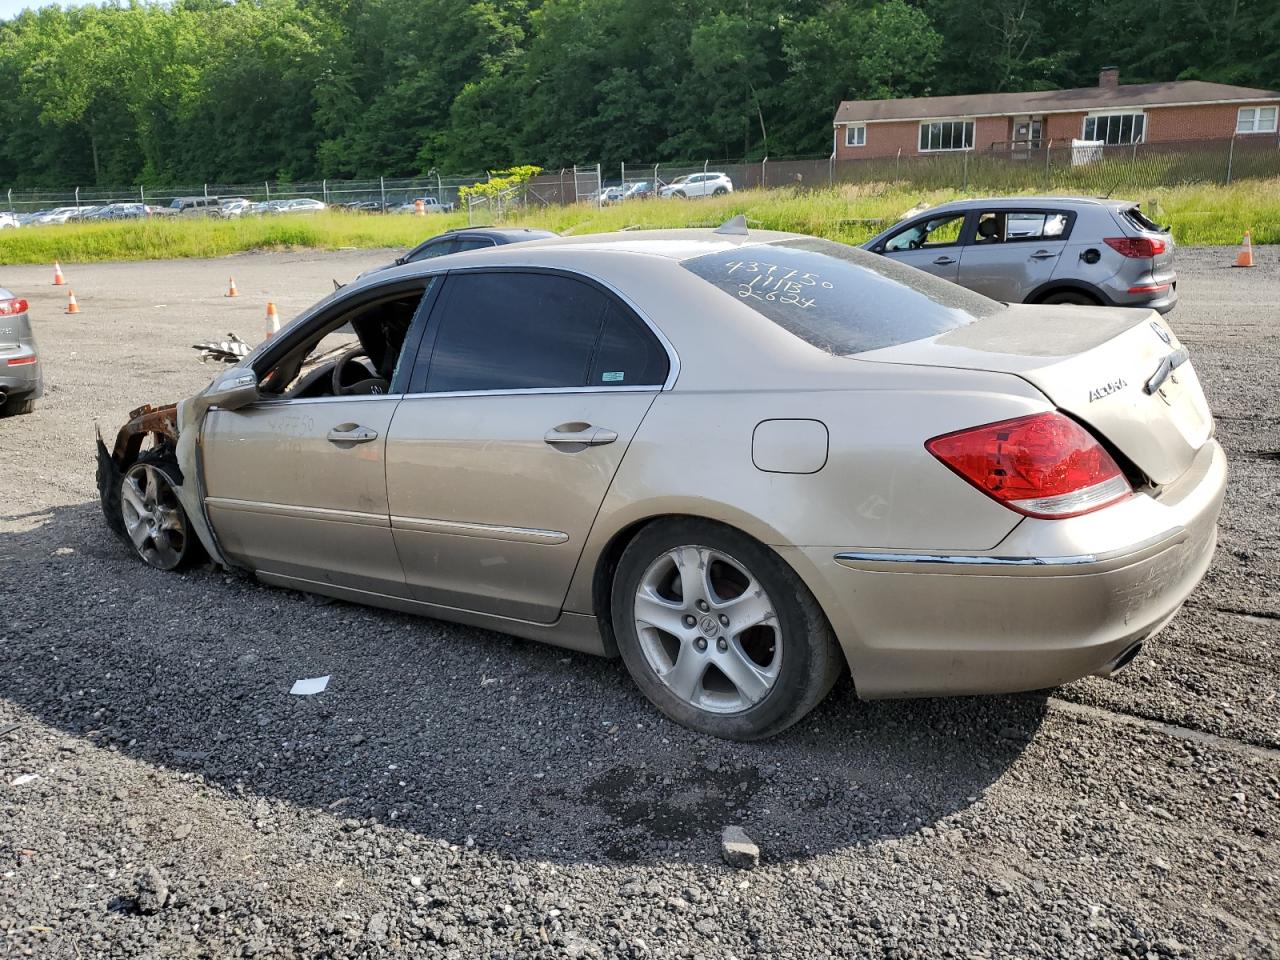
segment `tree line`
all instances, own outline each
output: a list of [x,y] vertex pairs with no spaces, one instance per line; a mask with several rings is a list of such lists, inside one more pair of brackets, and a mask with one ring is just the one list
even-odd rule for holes
[[839,100],[1091,86],[1101,65],[1119,65],[1124,83],[1197,78],[1273,89],[1280,86],[1280,5],[1273,0],[1167,0],[1157,8],[1124,0],[235,0],[177,0],[163,5],[133,1],[126,6],[45,7],[0,23],[0,185],[40,186],[231,182],[466,173],[532,162],[551,168],[598,161],[605,163],[824,155],[831,150],[831,118]]

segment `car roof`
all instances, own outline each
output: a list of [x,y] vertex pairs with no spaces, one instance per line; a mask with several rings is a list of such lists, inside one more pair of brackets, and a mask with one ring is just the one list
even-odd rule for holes
[[1079,206],[1104,207],[1112,209],[1121,209],[1136,206],[1133,201],[1067,196],[1008,196],[1006,197],[989,197],[955,200],[932,207],[921,213],[931,213],[943,210],[968,210],[976,208],[985,208],[995,205],[1018,208],[1041,208],[1047,206]]
[[547,230],[531,228],[465,227],[448,230],[429,239],[465,235],[522,242],[531,239],[557,238],[557,234]]
[[[384,280],[393,275],[408,276],[445,271],[454,265],[472,267],[486,264],[560,266],[571,269],[600,254],[623,254],[678,261],[714,252],[797,237],[803,235],[774,231],[756,230],[746,234],[720,234],[709,228],[639,230],[565,237],[540,231],[545,237],[451,254],[445,257],[412,261],[380,275]],[[449,235],[475,234],[479,230],[450,231]],[[511,228],[487,228],[496,231],[511,232]]]

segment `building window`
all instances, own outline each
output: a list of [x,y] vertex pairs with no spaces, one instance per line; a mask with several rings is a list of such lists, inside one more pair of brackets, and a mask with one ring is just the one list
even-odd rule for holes
[[974,120],[950,120],[946,121],[925,122],[920,124],[919,149],[923,152],[972,149],[974,140]]
[[851,124],[846,126],[845,146],[850,147],[860,147],[865,146],[866,140],[866,128],[865,124]]
[[1084,121],[1083,139],[1087,141],[1101,141],[1107,145],[1129,144],[1142,142],[1145,131],[1145,115],[1139,111],[1135,113],[1114,113],[1087,116]]
[[1239,109],[1237,122],[1236,133],[1248,134],[1253,133],[1274,133],[1277,129],[1277,118],[1278,108],[1273,105],[1268,107],[1243,107]]

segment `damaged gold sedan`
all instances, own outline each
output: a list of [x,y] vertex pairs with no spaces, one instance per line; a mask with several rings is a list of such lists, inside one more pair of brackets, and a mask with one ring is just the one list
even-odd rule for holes
[[550,239],[458,254],[375,273],[334,292],[196,395],[173,406],[137,409],[109,449],[99,440],[99,484],[107,520],[150,566],[171,570],[204,558],[250,570],[262,581],[623,658],[641,690],[669,717],[708,734],[750,740],[781,731],[817,705],[847,666],[864,698],[1034,690],[1123,668],[1196,587],[1211,560],[1225,484],[1225,458],[1188,352],[1154,311],[1003,304],[873,254],[814,238],[751,232],[741,223],[723,228]]

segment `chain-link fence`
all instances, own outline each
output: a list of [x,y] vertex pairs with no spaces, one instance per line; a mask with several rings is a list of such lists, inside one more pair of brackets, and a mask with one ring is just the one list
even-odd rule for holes
[[695,174],[722,173],[729,177],[735,189],[814,189],[846,183],[882,182],[923,189],[957,189],[971,192],[1000,193],[1030,190],[1097,195],[1190,183],[1228,184],[1241,179],[1280,177],[1280,144],[1274,135],[1221,139],[1109,145],[1051,141],[995,144],[989,149],[850,160],[821,157],[758,160],[708,160],[680,163],[624,163],[608,170],[595,163],[542,172],[512,196],[503,198],[500,210],[487,201],[464,202],[460,188],[486,180],[488,175],[444,176],[434,172],[424,177],[119,188],[73,188],[65,190],[9,189],[0,195],[2,208],[18,214],[61,208],[83,210],[115,203],[167,207],[177,198],[204,197],[264,204],[302,198],[318,200],[333,207],[377,212],[412,208],[418,199],[466,211],[474,222],[490,221],[513,206],[558,206],[579,203],[606,204],[625,198],[659,196],[663,187]]

